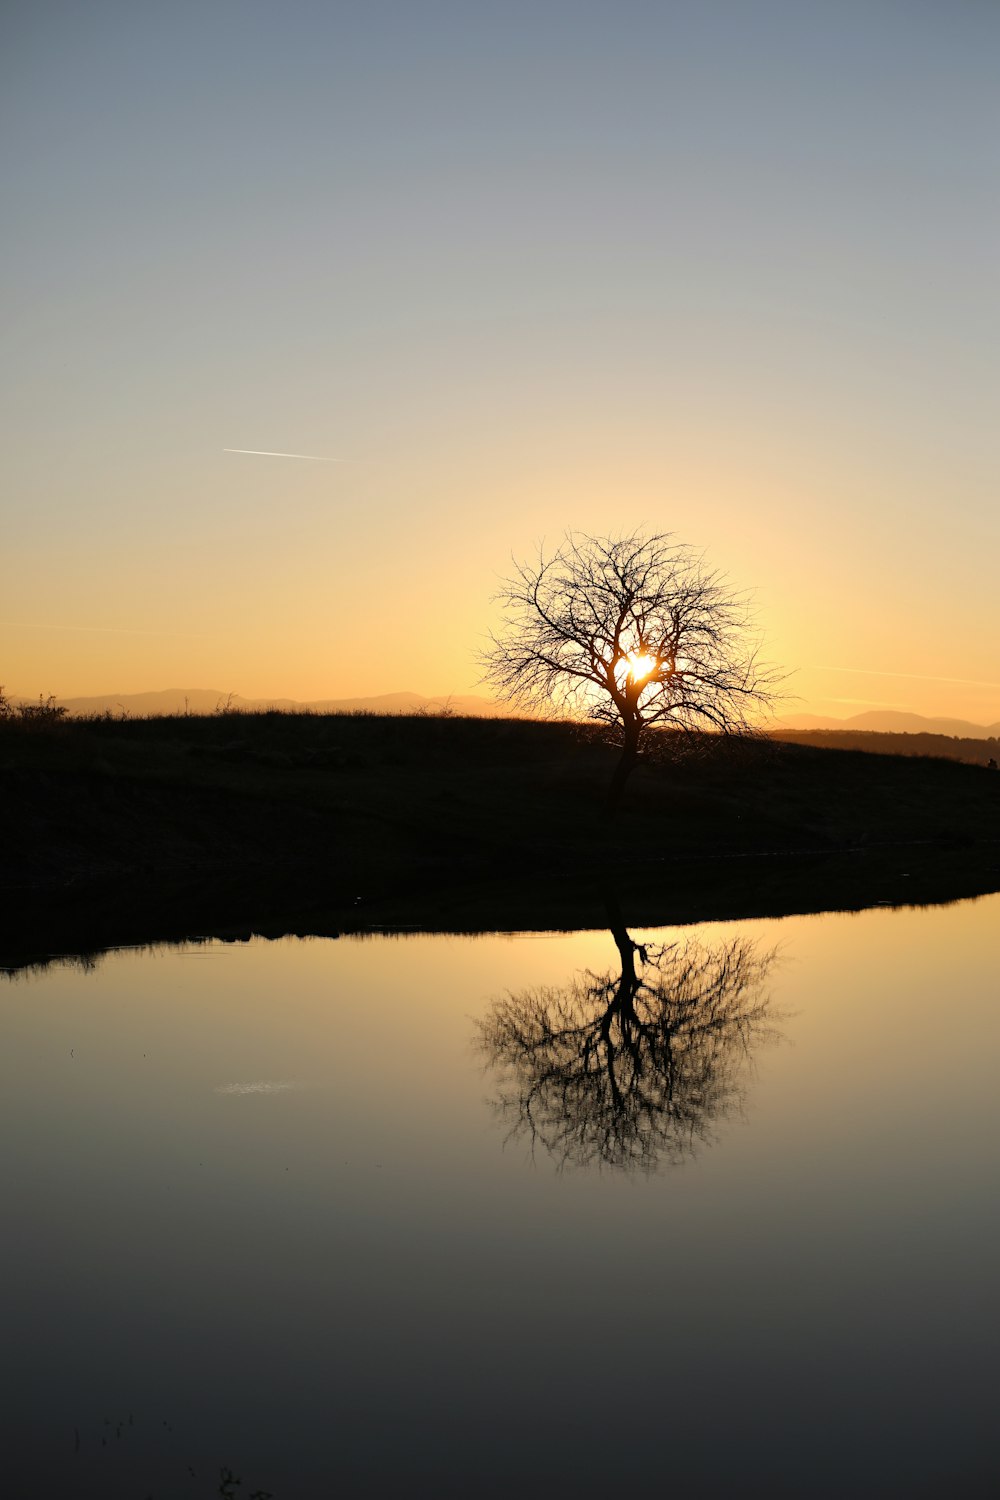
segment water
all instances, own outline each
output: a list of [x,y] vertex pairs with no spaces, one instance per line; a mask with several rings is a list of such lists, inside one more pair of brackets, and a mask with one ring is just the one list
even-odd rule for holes
[[[609,934],[258,942],[112,954],[90,972],[66,964],[2,983],[2,1122],[5,1472],[14,1495],[315,1497],[337,1495],[604,1495],[634,1488],[686,1496],[946,1496],[994,1494],[1000,1118],[996,943],[1000,897],[949,907],[798,918],[641,934],[647,964]],[[622,955],[645,989],[622,988]]]

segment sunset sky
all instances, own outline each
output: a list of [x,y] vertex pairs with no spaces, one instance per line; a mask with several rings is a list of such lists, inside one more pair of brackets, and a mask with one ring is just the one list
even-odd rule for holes
[[475,652],[495,616],[489,599],[511,558],[571,527],[602,532],[643,524],[694,544],[756,596],[770,658],[790,669],[798,709],[847,716],[875,705],[1000,720],[1000,296],[1000,5],[964,0],[701,0],[684,3],[320,3],[203,0],[154,5],[11,0],[0,30],[0,140],[4,185],[0,682],[16,693],[72,695],[184,686],[303,699],[396,691],[475,692]]

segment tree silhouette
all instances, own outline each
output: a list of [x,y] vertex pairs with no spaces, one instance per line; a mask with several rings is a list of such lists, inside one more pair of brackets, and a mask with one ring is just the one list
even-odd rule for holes
[[562,1166],[604,1165],[653,1173],[661,1164],[678,1164],[712,1139],[715,1125],[742,1113],[748,1064],[755,1046],[779,1036],[763,986],[776,955],[737,937],[709,948],[694,940],[655,948],[633,942],[615,910],[611,929],[620,960],[619,972],[581,973],[564,986],[529,989],[497,999],[479,1025],[479,1049],[496,1076],[495,1109],[508,1126],[508,1138],[527,1137],[533,1153],[538,1143]]
[[610,724],[616,728],[622,752],[609,790],[609,806],[616,806],[650,729],[657,726],[745,734],[774,702],[780,674],[760,664],[748,600],[718,572],[706,568],[698,554],[664,534],[634,532],[606,538],[568,532],[561,546],[548,558],[541,548],[535,563],[518,563],[496,596],[503,606],[503,622],[482,654],[484,678],[502,698],[533,708],[548,706]]

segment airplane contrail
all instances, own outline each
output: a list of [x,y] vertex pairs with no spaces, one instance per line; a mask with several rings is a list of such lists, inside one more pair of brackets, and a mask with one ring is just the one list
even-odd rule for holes
[[241,454],[256,456],[267,456],[325,462],[341,462],[341,459],[322,456],[264,450],[247,450],[225,447],[222,451],[226,453]]
[[822,665],[809,668],[813,671],[826,671],[866,675],[932,682],[941,682],[964,685],[984,686],[991,688],[1000,688],[1000,682],[924,674],[917,674],[852,667]]

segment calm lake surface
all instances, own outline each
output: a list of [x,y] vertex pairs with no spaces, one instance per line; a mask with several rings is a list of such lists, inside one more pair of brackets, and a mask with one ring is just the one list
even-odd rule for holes
[[811,917],[634,933],[638,954],[608,933],[261,941],[110,954],[89,972],[66,963],[1,982],[5,1421],[10,1494],[127,1497],[401,1495],[603,1495],[959,1496],[996,1494],[1000,1129],[999,896],[947,907]]

